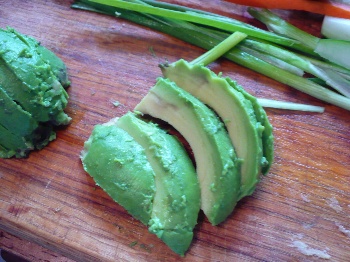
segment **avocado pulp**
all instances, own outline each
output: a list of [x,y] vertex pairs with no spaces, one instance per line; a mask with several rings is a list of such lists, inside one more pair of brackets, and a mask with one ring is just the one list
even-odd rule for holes
[[133,216],[149,227],[149,231],[155,234],[169,246],[176,253],[183,256],[193,240],[193,229],[196,225],[200,206],[200,189],[195,169],[192,162],[181,143],[173,136],[168,134],[152,122],[146,122],[137,117],[134,113],[129,112],[120,118],[116,118],[105,124],[95,126],[90,137],[85,143],[81,158],[85,171],[90,174],[98,185]]
[[0,29],[0,104],[4,109],[0,114],[0,123],[4,132],[20,139],[23,142],[20,147],[19,144],[9,144],[6,140],[7,136],[2,135],[0,142],[0,157],[4,158],[17,157],[26,157],[31,150],[40,149],[55,138],[53,127],[59,125],[65,125],[69,123],[70,117],[63,112],[68,102],[68,95],[65,89],[70,83],[67,76],[67,70],[64,62],[52,52],[42,46],[34,39],[19,33],[10,27],[6,29]]
[[[229,78],[223,78],[217,75],[209,69],[201,65],[197,64],[193,65],[182,59],[174,63],[161,65],[162,72],[165,77],[174,82],[181,88],[192,94],[215,111],[224,123],[228,131],[231,140],[238,156],[242,160],[241,171],[241,189],[240,198],[249,195],[253,193],[258,182],[262,168],[266,169],[267,161],[272,161],[271,157],[267,157],[263,156],[263,134],[267,125],[266,120],[262,119],[258,103],[254,97],[248,97],[249,94]],[[267,149],[266,152],[272,151]]]
[[83,151],[81,157],[85,171],[93,177],[97,185],[112,197],[112,199],[124,207],[130,214],[143,223],[147,225],[151,218],[152,207],[155,189],[154,173],[147,159],[143,148],[125,131],[115,125],[114,120],[109,123],[95,126],[89,139],[85,142]]
[[187,92],[180,88],[173,82],[167,79],[159,78],[156,84],[134,109],[136,110],[167,122],[180,132],[188,142],[194,154],[197,172],[201,190],[201,207],[210,222],[215,226],[227,218],[232,212],[238,200],[240,192],[240,180],[239,163],[229,137],[223,125],[214,112],[197,99]]
[[200,208],[200,191],[197,177],[195,169],[190,159],[181,143],[173,136],[168,134],[154,123],[143,121],[134,114],[129,112],[117,121],[117,126],[128,132],[145,150],[146,155],[155,173],[155,185],[156,189],[153,204],[151,219],[148,224],[150,232],[154,233],[168,245],[172,250],[178,254],[183,255],[190,245],[193,237],[193,229],[197,223],[197,219]]

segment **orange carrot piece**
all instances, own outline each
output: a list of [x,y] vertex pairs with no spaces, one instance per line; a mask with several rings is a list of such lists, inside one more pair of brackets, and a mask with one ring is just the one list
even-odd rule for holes
[[350,7],[349,5],[336,2],[332,1],[322,0],[288,0],[290,1],[282,0],[224,0],[226,1],[242,5],[264,8],[269,9],[278,9],[301,10],[324,15],[350,19]]

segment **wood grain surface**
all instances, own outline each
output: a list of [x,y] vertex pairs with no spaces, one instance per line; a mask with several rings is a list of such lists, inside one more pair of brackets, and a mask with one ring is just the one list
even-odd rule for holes
[[[210,68],[234,79],[255,96],[324,106],[327,110],[322,114],[267,109],[267,113],[274,127],[275,143],[275,161],[269,174],[264,177],[253,195],[242,200],[233,213],[225,222],[216,227],[211,226],[201,212],[195,231],[194,241],[184,258],[177,256],[142,224],[134,219],[121,207],[110,199],[83,170],[79,157],[84,142],[89,136],[94,126],[133,109],[161,74],[158,64],[166,60],[175,61],[180,58],[191,60],[202,54],[203,50],[168,36],[116,18],[70,9],[72,1],[16,0],[10,1],[0,0],[0,27],[10,26],[37,39],[45,46],[56,52],[67,64],[72,85],[68,90],[70,101],[66,111],[73,119],[70,125],[57,131],[57,139],[43,150],[34,152],[26,159],[0,159],[0,229],[52,250],[77,261],[317,261],[327,258],[331,261],[350,261],[350,122],[349,112],[322,102],[282,84],[223,59],[211,64]],[[206,0],[179,1],[174,2],[230,16],[256,25],[260,25],[248,16],[244,7],[216,0]],[[307,13],[282,11],[281,15],[304,30],[318,35],[322,16]],[[116,101],[120,102],[119,107],[112,104]]]

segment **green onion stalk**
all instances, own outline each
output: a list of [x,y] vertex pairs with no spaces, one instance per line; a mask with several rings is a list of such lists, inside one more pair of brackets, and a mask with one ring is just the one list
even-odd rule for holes
[[[320,75],[316,75],[316,80],[310,80],[301,76],[302,72],[309,70],[307,64],[313,61],[304,58],[308,56],[311,49],[297,40],[284,37],[260,29],[256,29],[250,25],[225,17],[198,10],[177,5],[163,3],[156,1],[143,1],[95,0],[91,1],[85,0],[80,0],[73,3],[72,8],[80,9],[97,12],[113,16],[116,16],[167,34],[204,49],[209,50],[221,43],[224,39],[228,38],[232,33],[237,31],[249,35],[246,39],[241,41],[237,46],[226,52],[223,56],[232,61],[238,64],[253,70],[289,86],[308,94],[321,100],[348,110],[350,110],[350,99],[339,93],[323,86],[319,84],[318,79],[328,84],[331,82],[319,78]],[[291,48],[303,52],[303,55],[298,56],[297,62],[293,62],[294,57],[281,58],[280,54]],[[256,44],[251,44],[253,41],[272,46],[280,46],[275,53],[270,53],[262,52]],[[289,68],[298,68],[297,73],[286,70],[286,66],[279,63],[264,61],[266,55],[270,57],[281,60],[287,63]],[[325,67],[334,68],[340,68],[341,74],[348,75],[348,70],[341,66],[335,65],[322,60],[321,64]],[[317,54],[313,54],[311,59],[319,61]],[[261,54],[260,56],[254,55],[257,51]],[[268,106],[267,100],[264,106]],[[273,107],[277,107],[275,102]]]

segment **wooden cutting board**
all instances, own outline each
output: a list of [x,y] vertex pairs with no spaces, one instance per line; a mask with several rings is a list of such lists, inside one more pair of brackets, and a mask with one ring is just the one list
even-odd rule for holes
[[[348,111],[329,105],[282,84],[223,59],[210,65],[211,69],[231,77],[256,96],[323,106],[327,109],[323,114],[266,109],[274,128],[275,142],[275,162],[269,174],[264,177],[253,195],[242,200],[233,213],[225,222],[215,228],[200,214],[192,246],[184,258],[177,256],[143,225],[128,215],[124,209],[110,199],[83,170],[79,157],[84,142],[89,136],[94,126],[133,109],[161,74],[157,64],[166,61],[175,61],[180,58],[191,60],[202,54],[203,50],[173,38],[116,18],[70,9],[71,1],[58,0],[52,1],[0,1],[0,27],[10,26],[41,41],[43,45],[55,51],[67,64],[72,85],[68,90],[70,101],[66,111],[73,119],[69,126],[58,130],[56,140],[43,150],[31,153],[28,159],[0,159],[0,229],[34,242],[79,261],[315,261],[325,257],[333,261],[350,261],[350,117]],[[219,1],[179,0],[178,3],[230,16],[259,26],[259,24],[248,16],[243,7]],[[302,12],[279,12],[287,19],[303,29],[318,35],[323,17]],[[112,105],[118,100],[119,106]]]

